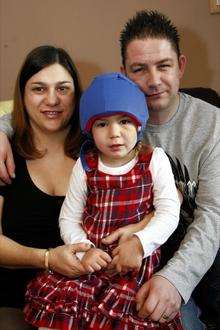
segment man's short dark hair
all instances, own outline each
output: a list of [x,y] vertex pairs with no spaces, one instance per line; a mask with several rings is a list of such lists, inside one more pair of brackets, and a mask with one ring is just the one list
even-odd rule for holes
[[180,38],[176,27],[172,23],[170,19],[166,16],[157,11],[151,10],[144,10],[136,13],[135,16],[130,19],[125,25],[120,35],[120,39],[122,62],[125,66],[126,53],[127,47],[130,42],[136,39],[155,38],[164,38],[171,42],[173,48],[177,54],[178,58],[180,56],[180,52],[179,43]]

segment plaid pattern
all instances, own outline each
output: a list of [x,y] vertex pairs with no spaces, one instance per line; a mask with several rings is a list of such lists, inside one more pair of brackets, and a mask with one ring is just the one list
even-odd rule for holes
[[88,197],[83,217],[83,227],[87,234],[87,237],[98,247],[110,253],[115,246],[117,246],[117,241],[114,245],[107,248],[101,242],[102,238],[108,235],[117,229],[124,226],[141,221],[146,214],[152,211],[153,200],[152,187],[153,186],[151,174],[149,170],[149,164],[151,159],[152,153],[146,155],[142,153],[139,156],[139,161],[130,172],[124,175],[108,175],[99,171],[97,168],[98,159],[96,154],[92,153],[87,156],[87,162],[89,165],[91,170],[87,174]]
[[[102,271],[80,277],[76,279],[70,279],[55,273],[51,274],[43,273],[29,284],[26,296],[28,303],[25,308],[26,320],[34,325],[65,330],[76,329],[124,329],[134,329],[138,330],[147,329],[161,329],[178,330],[182,329],[179,318],[164,326],[146,319],[138,318],[136,309],[135,296],[142,284],[148,280],[159,265],[160,257],[160,248],[143,261],[139,273],[130,272],[124,276],[110,274],[106,271]],[[129,173],[117,176],[104,174],[97,169],[97,155],[93,153],[87,155],[87,161],[91,170],[87,173],[88,187],[88,196],[83,218],[83,226],[89,238],[96,246],[105,250],[110,254],[112,250],[117,244],[107,247],[101,244],[101,239],[120,227],[137,222],[143,219],[144,215],[152,210],[152,180],[149,165],[152,153],[139,153],[139,161]]]

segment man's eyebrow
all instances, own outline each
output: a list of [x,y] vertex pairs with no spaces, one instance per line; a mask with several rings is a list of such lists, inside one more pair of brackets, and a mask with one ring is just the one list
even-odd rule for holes
[[130,63],[129,66],[145,66],[148,65],[143,62],[132,62],[134,63]]
[[[144,62],[135,62],[128,64],[130,67],[137,66],[145,67],[149,65],[143,61]],[[173,59],[169,57],[162,59],[157,61],[156,64],[160,64],[166,62],[173,62]]]
[[157,62],[158,63],[171,62],[173,62],[173,59],[168,57],[168,58],[163,59]]

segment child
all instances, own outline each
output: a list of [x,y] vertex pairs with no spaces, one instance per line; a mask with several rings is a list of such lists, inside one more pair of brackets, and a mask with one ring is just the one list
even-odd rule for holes
[[[65,243],[87,242],[92,246],[87,253],[77,255],[88,274],[75,279],[70,279],[58,274],[44,273],[30,283],[27,293],[26,320],[34,325],[65,330],[74,329],[183,329],[178,315],[173,321],[162,324],[138,317],[135,302],[135,295],[142,284],[149,279],[159,266],[160,252],[159,246],[165,242],[175,229],[178,223],[180,204],[168,158],[160,147],[153,150],[148,146],[142,146],[140,140],[142,131],[145,127],[148,116],[145,96],[135,84],[119,73],[103,74],[96,78],[82,96],[80,104],[80,123],[82,131],[87,135],[87,141],[82,145],[80,156],[73,170],[68,191],[60,215],[60,224],[61,236]],[[140,223],[152,210],[155,210],[153,217],[143,229],[136,232],[126,241],[118,245],[114,243],[107,246],[103,245],[103,239],[117,229],[123,226]]]

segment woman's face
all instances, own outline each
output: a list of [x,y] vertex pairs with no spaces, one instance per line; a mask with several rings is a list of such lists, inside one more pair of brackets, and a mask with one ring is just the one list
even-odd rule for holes
[[55,63],[43,69],[31,77],[27,82],[25,86],[24,97],[24,102],[29,118],[30,124],[34,131],[49,133],[60,132],[66,128],[72,115],[74,107],[74,83],[72,78],[68,71],[61,65],[57,63]]

